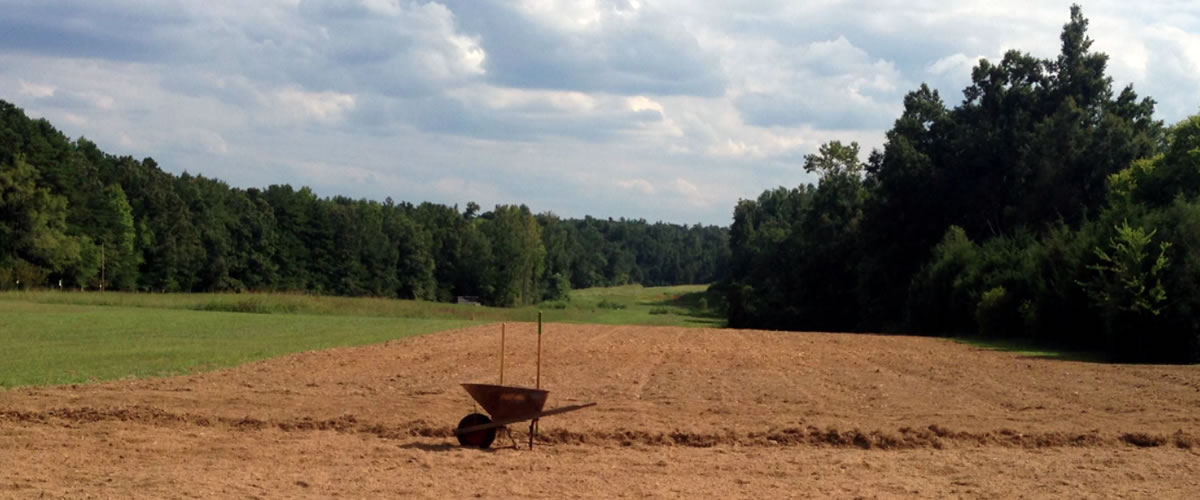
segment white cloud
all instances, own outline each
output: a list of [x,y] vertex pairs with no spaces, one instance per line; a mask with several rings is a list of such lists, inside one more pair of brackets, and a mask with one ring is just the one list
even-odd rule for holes
[[940,76],[948,73],[952,73],[956,75],[968,71],[979,62],[982,57],[971,58],[961,53],[956,53],[937,60],[928,66],[926,70],[929,74]]
[[338,121],[344,118],[347,113],[355,108],[355,96],[348,94],[333,92],[308,92],[293,88],[279,90],[275,93],[275,97],[280,105],[287,109],[289,114],[296,118],[309,118],[324,121]]
[[41,98],[53,96],[57,88],[51,85],[31,83],[24,80],[18,80],[19,84],[19,88],[18,92],[23,95],[27,95],[36,98]]
[[218,133],[210,130],[195,128],[186,128],[180,131],[182,133],[174,137],[175,142],[174,146],[185,151],[214,155],[223,155],[229,152],[230,148],[225,139]]
[[[908,91],[927,81],[953,106],[981,54],[994,60],[1010,47],[1051,59],[1058,52],[1058,31],[1068,18],[1068,3],[1045,2],[842,0],[791,2],[776,0],[568,0],[361,0],[274,0],[248,3],[224,0],[187,4],[117,0],[100,5],[82,0],[7,5],[0,26],[0,97],[46,117],[72,137],[84,135],[111,153],[155,157],[165,169],[216,176],[236,185],[311,184],[325,194],[440,202],[521,203],[562,214],[637,217],[685,222],[728,223],[733,203],[772,187],[813,180],[801,170],[802,156],[828,140],[859,141],[865,151],[880,146]],[[1099,0],[1084,6],[1098,50],[1108,52],[1116,87],[1133,81],[1140,95],[1155,97],[1160,116],[1170,123],[1200,110],[1200,5],[1192,2],[1131,3]]]
[[761,150],[753,144],[749,144],[743,140],[726,139],[725,141],[712,144],[707,149],[708,154],[716,156],[742,157],[747,156],[754,158],[761,157],[763,154]]
[[697,197],[700,193],[699,189],[692,183],[682,178],[676,178],[672,184],[676,191],[679,193],[689,197]]
[[116,101],[112,96],[91,92],[82,94],[81,96],[92,104],[96,108],[102,110],[112,110],[115,106]]
[[627,98],[626,102],[630,109],[634,111],[652,110],[662,114],[664,113],[664,109],[661,103],[647,97],[638,95]]
[[644,179],[633,179],[629,180],[619,181],[615,184],[622,189],[637,191],[644,194],[654,194],[658,191],[654,186]]
[[87,124],[87,119],[84,118],[76,114],[67,112],[62,117],[65,122],[71,125],[80,126]]

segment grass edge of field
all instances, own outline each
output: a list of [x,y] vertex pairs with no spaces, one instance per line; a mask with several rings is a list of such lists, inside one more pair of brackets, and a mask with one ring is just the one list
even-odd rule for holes
[[1011,353],[1021,357],[1037,359],[1094,363],[1108,363],[1107,358],[1103,353],[1079,350],[1060,349],[1039,344],[1027,340],[1011,339],[1001,339],[973,336],[957,336],[949,338],[954,342],[981,350]]
[[[26,318],[26,330],[34,323],[41,331],[16,337],[45,346],[7,346],[12,351],[23,350],[25,354],[53,358],[55,349],[64,349],[59,364],[51,362],[38,374],[3,372],[11,366],[0,366],[0,391],[13,388],[73,384],[85,384],[124,379],[158,378],[209,372],[308,351],[366,345],[495,322],[536,321],[543,304],[513,308],[502,308],[392,299],[335,297],[272,293],[224,294],[144,294],[115,292],[93,293],[29,291],[25,292],[0,292],[0,304],[14,305],[25,304],[31,309],[23,314],[75,311],[79,314],[103,312],[125,314],[129,325],[148,318],[189,317],[201,323],[221,319],[243,324],[281,323],[298,324],[310,317],[322,323],[339,321],[380,321],[406,325],[426,322],[444,325],[411,333],[339,340],[336,336],[305,339],[287,348],[242,345],[242,351],[216,356],[212,347],[178,356],[187,361],[175,366],[159,367],[161,360],[146,363],[149,367],[133,364],[124,370],[74,371],[74,375],[64,376],[74,364],[82,364],[78,348],[64,341],[63,327]],[[650,287],[629,285],[576,291],[565,313],[562,309],[544,309],[546,322],[698,327],[719,327],[721,321],[713,311],[696,311],[696,305],[708,287],[701,285]],[[129,339],[114,338],[98,351],[129,343]],[[168,349],[161,345],[152,345],[139,352],[152,353]],[[188,330],[175,339],[177,345],[196,341],[186,337]],[[227,322],[211,328],[231,328]],[[279,335],[273,330],[263,335]],[[123,358],[131,353],[121,352]],[[156,325],[142,325],[153,329]]]
[[644,287],[640,285],[624,285],[612,287],[592,288],[572,291],[571,299],[514,307],[500,307],[375,297],[345,297],[283,292],[152,294],[148,293],[112,292],[0,291],[0,300],[21,301],[37,303],[136,307],[271,314],[301,314],[387,317],[421,319],[457,319],[475,321],[536,321],[539,311],[547,322],[695,327],[700,328],[723,327],[725,318],[714,309],[706,306],[707,285],[681,285],[658,287]]
[[[210,372],[300,353],[384,343],[423,335],[475,326],[484,323],[453,319],[426,319],[371,317],[343,317],[324,315],[256,315],[240,313],[123,307],[64,304],[32,304],[37,310],[17,311],[21,303],[9,302],[0,306],[10,321],[10,330],[0,336],[16,360],[0,365],[0,390],[30,387],[97,383],[118,380],[159,378]],[[84,321],[90,328],[79,326]]]

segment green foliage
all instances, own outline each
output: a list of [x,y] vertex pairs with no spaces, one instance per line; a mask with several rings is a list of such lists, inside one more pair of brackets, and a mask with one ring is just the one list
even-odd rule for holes
[[663,307],[654,307],[649,310],[649,314],[654,315],[661,315],[670,314],[670,309]]
[[492,218],[482,227],[492,244],[492,261],[485,276],[484,289],[488,291],[489,300],[493,305],[506,306],[526,305],[538,300],[537,287],[544,271],[545,249],[542,242],[540,226],[527,207],[499,205],[492,214]]
[[1099,225],[1092,223],[1084,226],[1077,230],[1063,224],[1055,225],[1037,240],[1040,250],[1038,260],[1029,271],[1041,281],[1042,287],[1030,297],[1025,297],[1029,302],[1026,323],[1031,338],[1047,343],[1072,346],[1089,350],[1097,350],[1100,346],[1094,333],[1103,329],[1101,318],[1096,315],[1084,290],[1077,284],[1091,273],[1085,266],[1093,254],[1092,250],[1100,240],[1095,228]]
[[1161,241],[1158,247],[1158,256],[1153,258],[1149,249],[1151,241],[1157,230],[1146,232],[1142,227],[1131,227],[1127,221],[1114,228],[1116,235],[1109,239],[1108,248],[1096,247],[1094,251],[1099,263],[1087,267],[1097,272],[1090,282],[1081,283],[1097,306],[1108,314],[1124,311],[1129,313],[1159,315],[1162,310],[1162,304],[1167,298],[1161,277],[1171,262],[1166,254],[1171,242]]
[[22,290],[31,288],[33,283],[39,283],[45,280],[47,274],[46,270],[23,260],[15,259],[0,267],[0,289],[13,289]]
[[11,164],[0,164],[0,270],[3,274],[0,289],[18,286],[19,279],[23,288],[42,286],[50,274],[71,272],[78,277],[86,279],[90,277],[91,266],[85,259],[90,242],[86,237],[74,235],[67,223],[67,203],[65,198],[53,195],[48,188],[38,186],[36,169],[18,155]]
[[549,300],[565,302],[570,302],[570,292],[571,288],[569,279],[561,273],[555,273],[547,277],[547,282],[543,296],[543,300]]
[[975,308],[975,314],[980,334],[989,337],[996,337],[1013,336],[1014,332],[1019,332],[1021,325],[1020,312],[1014,303],[1014,299],[1003,286],[997,286],[984,292]]
[[1148,160],[1149,164],[1142,169],[1149,170],[1141,174],[1135,198],[1140,202],[1155,206],[1164,206],[1180,195],[1187,196],[1200,191],[1200,114],[1184,119],[1169,129],[1167,136],[1167,147],[1165,152]]
[[972,330],[972,318],[968,315],[975,302],[963,285],[968,268],[978,261],[979,248],[969,240],[962,228],[952,225],[933,251],[930,261],[913,279],[909,294],[907,323],[910,329],[942,335],[961,334]]
[[115,183],[104,188],[104,205],[101,209],[99,218],[101,234],[105,235],[99,242],[102,252],[102,272],[100,288],[133,289],[136,281],[140,256],[135,249],[136,235],[131,207],[122,188]]
[[1146,358],[1188,362],[1200,360],[1200,200],[1193,194],[1191,199],[1178,198],[1163,210],[1158,223],[1162,239],[1173,243],[1170,271],[1161,277],[1169,300],[1164,304],[1162,314],[1157,317],[1157,345],[1151,347],[1152,351]]
[[1012,49],[999,61],[980,60],[958,106],[951,108],[926,84],[909,93],[882,149],[871,153],[865,165],[857,163],[858,146],[832,141],[805,158],[804,170],[818,176],[819,185],[766,191],[757,200],[739,200],[730,232],[731,277],[712,288],[725,296],[730,325],[800,330],[904,331],[955,336],[977,334],[1106,352],[1115,358],[1142,361],[1200,361],[1200,254],[1200,114],[1166,129],[1154,117],[1154,100],[1138,96],[1131,87],[1117,88],[1106,74],[1108,55],[1094,52],[1081,9],[1074,5],[1060,34],[1061,50],[1056,58],[1040,59]]
[[856,141],[844,146],[840,141],[832,141],[820,146],[818,154],[811,154],[805,155],[804,170],[809,173],[816,173],[822,181],[838,177],[860,177],[863,170],[862,165],[859,159],[860,148]]
[[766,192],[756,201],[741,201],[735,209],[730,239],[732,248],[731,281],[722,285],[727,297],[730,325],[738,327],[782,328],[799,323],[815,329],[851,329],[857,325],[856,298],[858,275],[856,267],[866,191],[861,178],[862,166],[857,157],[858,144],[845,145],[835,141],[821,147],[819,154],[805,156],[805,170],[820,173],[820,183],[789,190],[782,188]]
[[552,214],[534,216],[527,207],[502,206],[486,214],[472,201],[461,214],[455,206],[357,200],[344,197],[320,198],[309,189],[276,184],[263,189],[236,189],[219,180],[186,173],[176,176],[162,171],[154,160],[111,156],[83,137],[73,143],[44,120],[31,120],[11,104],[0,100],[0,265],[1,289],[13,288],[19,278],[24,289],[57,286],[60,279],[66,288],[182,292],[223,291],[289,291],[358,296],[394,297],[449,302],[460,296],[477,296],[489,304],[521,305],[543,300],[569,300],[569,289],[632,283],[659,285],[707,283],[723,277],[730,258],[725,228],[654,223],[638,220],[559,219]]

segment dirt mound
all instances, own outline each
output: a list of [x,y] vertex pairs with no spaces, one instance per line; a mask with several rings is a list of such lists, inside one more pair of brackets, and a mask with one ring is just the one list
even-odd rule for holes
[[[1122,366],[1032,359],[1015,354],[983,351],[940,339],[885,336],[569,325],[548,325],[543,342],[542,386],[552,391],[547,408],[596,401],[599,406],[543,419],[535,451],[482,453],[457,448],[451,429],[462,416],[479,410],[458,383],[498,381],[498,326],[478,327],[371,346],[304,353],[207,374],[67,387],[25,388],[0,392],[0,447],[25,466],[0,473],[0,496],[123,496],[133,491],[152,496],[178,496],[182,484],[201,496],[491,496],[570,496],[582,492],[606,497],[625,491],[657,496],[790,496],[798,490],[814,496],[898,495],[1011,496],[1021,491],[1074,496],[1081,492],[1161,497],[1200,489],[1195,458],[1200,442],[1200,367]],[[505,375],[507,384],[534,385],[535,325],[509,323]],[[551,485],[574,484],[575,493],[514,483],[504,478],[518,469]],[[1021,488],[1011,482],[1045,477],[1053,469],[1058,487]],[[511,426],[517,442],[524,442],[524,424]],[[687,471],[698,468],[713,472],[700,478]],[[281,467],[295,474],[263,474]]]
[[[996,446],[1026,448],[1134,446],[1142,448],[1172,445],[1189,450],[1199,442],[1197,437],[1181,430],[1169,435],[1139,432],[1105,436],[1096,431],[1085,433],[1048,432],[1027,434],[1008,429],[992,432],[951,431],[936,424],[920,429],[903,427],[894,431],[853,429],[844,431],[835,428],[795,427],[767,431],[711,433],[673,431],[659,432],[625,429],[606,431],[575,432],[562,428],[552,428],[537,435],[537,443],[566,445],[679,446],[702,448],[725,445],[748,447],[808,446],[889,450],[975,446]],[[331,431],[368,434],[384,439],[402,440],[415,437],[452,438],[453,427],[419,420],[395,424],[364,422],[350,414],[328,419],[306,417],[266,420],[249,417],[234,418],[172,413],[146,405],[115,408],[55,408],[43,411],[0,411],[0,422],[11,424],[38,424],[48,426],[68,426],[109,421],[132,423],[158,427],[220,427],[241,431],[258,431],[273,429],[285,432]]]

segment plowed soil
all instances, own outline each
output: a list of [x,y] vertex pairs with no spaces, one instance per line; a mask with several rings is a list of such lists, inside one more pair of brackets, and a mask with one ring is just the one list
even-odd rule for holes
[[[451,429],[474,406],[459,382],[498,382],[500,325],[482,326],[364,347],[303,353],[217,372],[170,378],[0,391],[0,497],[437,497],[908,497],[1195,498],[1200,489],[1200,366],[1128,366],[1035,359],[1012,353],[985,351],[945,340],[914,337],[556,324],[545,327],[541,384],[552,392],[547,408],[594,401],[598,406],[542,419],[535,449],[516,449],[504,434],[486,451],[458,447]],[[508,324],[505,384],[533,386],[535,378],[536,325]],[[528,425],[511,426],[514,441],[526,443]]]

